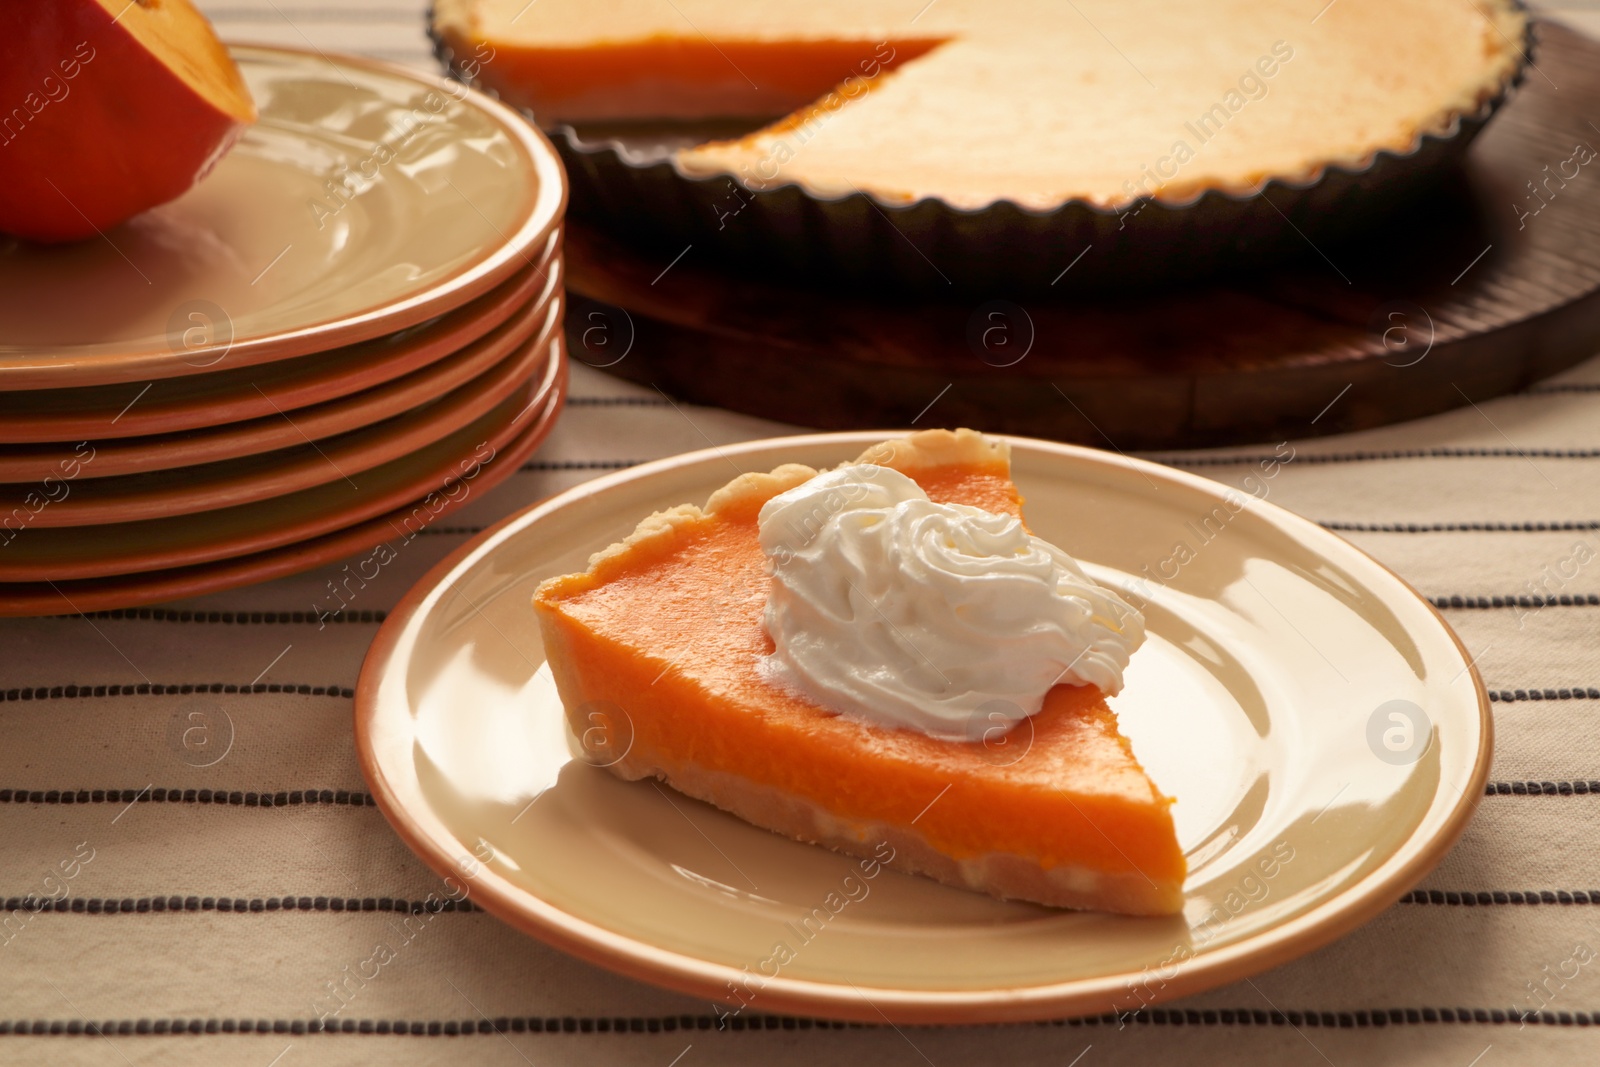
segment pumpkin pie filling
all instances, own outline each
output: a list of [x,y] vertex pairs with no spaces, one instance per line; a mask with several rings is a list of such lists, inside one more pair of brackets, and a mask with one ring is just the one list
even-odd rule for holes
[[[896,850],[896,867],[997,895],[1053,905],[1159,915],[1180,910],[1185,866],[1166,799],[1145,775],[1100,691],[1091,685],[1056,685],[1045,694],[1042,708],[997,738],[950,740],[835,713],[764,677],[759,664],[775,650],[762,619],[772,577],[759,541],[758,514],[768,500],[811,479],[817,472],[791,464],[768,474],[743,475],[713,496],[704,509],[688,505],[650,516],[630,538],[594,556],[587,570],[541,584],[534,601],[554,678],[576,735],[584,735],[594,711],[622,712],[632,736],[625,756],[609,768],[623,778],[659,777],[676,789],[786,835],[864,857],[885,840]],[[931,431],[869,451],[870,462],[907,474],[933,501],[972,505],[1004,516],[1022,513],[1003,447],[970,432]]]
[[1160,6],[1104,0],[941,0],[918,11],[901,0],[831,0],[754,4],[722,0],[539,0],[436,0],[434,29],[461,56],[475,56],[476,78],[514,104],[531,108],[541,123],[746,117],[777,120],[747,136],[686,147],[675,158],[690,176],[732,175],[753,189],[796,183],[821,198],[867,191],[888,202],[937,198],[959,209],[978,210],[1001,200],[1044,211],[1074,199],[1112,210],[1147,195],[1178,204],[1213,189],[1246,196],[1270,180],[1313,182],[1327,166],[1366,167],[1378,151],[1410,153],[1426,134],[1442,135],[1505,89],[1521,65],[1526,16],[1509,0],[1350,0],[1263,4],[1248,0]]

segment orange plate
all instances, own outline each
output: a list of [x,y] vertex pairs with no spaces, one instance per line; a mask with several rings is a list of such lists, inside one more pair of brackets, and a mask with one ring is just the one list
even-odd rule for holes
[[[80,465],[80,478],[93,479],[194,466],[290,448],[371,425],[418,408],[478,378],[526,344],[545,323],[561,279],[559,264],[548,272],[547,286],[538,299],[517,310],[511,318],[464,348],[417,371],[368,390],[295,411],[203,430],[122,440],[89,441],[94,461]],[[83,442],[0,446],[0,482],[35,482],[57,477],[87,451]]]
[[531,266],[467,305],[419,325],[377,339],[258,367],[235,367],[224,358],[212,373],[126,384],[0,393],[0,444],[17,444],[129,438],[218,426],[264,417],[346,396],[418,370],[454,353],[500,325],[546,288],[550,262],[559,259],[564,240],[558,230]]
[[[66,471],[45,482],[14,485],[0,495],[0,516],[31,514],[31,527],[88,526],[135,521],[214,510],[269,498],[340,480],[401,457],[478,419],[521,387],[547,359],[547,339],[560,328],[562,306],[559,299],[548,308],[537,337],[475,379],[407,413],[318,442],[305,440],[298,446],[232,460],[158,472],[88,480],[81,473],[95,462],[92,446],[85,445]],[[37,502],[54,493],[58,498],[44,507]]]
[[[218,592],[287,576],[328,564],[384,542],[407,541],[419,531],[511,476],[536,450],[552,430],[565,399],[565,375],[560,389],[551,394],[530,422],[526,410],[505,428],[512,434],[496,448],[491,459],[478,463],[476,476],[468,476],[477,458],[455,459],[423,495],[382,516],[334,532],[267,551],[218,562],[115,578],[45,583],[0,584],[0,616],[40,616],[123,609]],[[468,491],[449,495],[459,483],[470,487]]]
[[[0,527],[0,583],[24,583],[90,579],[162,570],[248,555],[317,537],[378,516],[422,495],[454,472],[461,456],[470,455],[479,444],[500,449],[531,413],[541,411],[552,397],[564,398],[567,386],[565,347],[559,334],[551,339],[545,371],[528,395],[514,396],[496,409],[453,434],[410,455],[351,477],[355,489],[341,479],[300,492],[215,511],[129,523],[42,531]],[[522,412],[507,422],[509,412]]]

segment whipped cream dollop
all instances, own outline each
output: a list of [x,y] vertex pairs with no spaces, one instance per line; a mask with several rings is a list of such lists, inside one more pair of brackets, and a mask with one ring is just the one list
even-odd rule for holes
[[822,474],[769,500],[759,513],[759,537],[773,573],[763,621],[776,649],[759,664],[764,677],[840,714],[883,725],[913,728],[944,739],[979,740],[1040,711],[1046,693],[1054,684],[1093,684],[1109,695],[1120,691],[1129,656],[1144,640],[1144,618],[1116,594],[1092,581],[1072,556],[1026,531],[1018,518],[964,505],[932,502],[914,480],[891,468],[855,463]]

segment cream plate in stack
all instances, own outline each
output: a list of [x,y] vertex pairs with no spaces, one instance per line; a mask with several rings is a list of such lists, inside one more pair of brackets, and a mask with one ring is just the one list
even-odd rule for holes
[[462,86],[369,61],[258,47],[233,49],[262,117],[208,178],[183,197],[86,242],[59,247],[0,242],[0,614],[42,614],[129,606],[216,590],[314,567],[434,521],[463,500],[514,472],[549,432],[566,390],[561,244],[566,182],[549,142],[510,111]]

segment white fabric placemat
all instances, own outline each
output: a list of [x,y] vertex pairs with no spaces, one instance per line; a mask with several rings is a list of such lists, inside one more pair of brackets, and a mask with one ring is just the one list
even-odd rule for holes
[[[1461,843],[1417,891],[1348,938],[1254,979],[1144,1012],[1133,1020],[944,1029],[832,1024],[747,1013],[721,1031],[711,1004],[610,975],[514,932],[475,908],[431,909],[443,887],[390,830],[369,799],[351,748],[351,686],[384,611],[429,567],[484,526],[525,505],[620,465],[796,429],[715,410],[671,406],[658,395],[577,365],[568,408],[550,440],[518,474],[412,542],[334,616],[323,617],[344,566],[158,608],[0,625],[0,1064],[559,1064],[868,1063],[1113,1065],[1153,1063],[1433,1064],[1452,1067],[1595,1062],[1600,1042],[1600,712],[1600,359],[1530,391],[1386,430],[1297,442],[1271,499],[1342,533],[1421,589],[1463,637],[1497,702],[1493,786]],[[430,67],[419,2],[344,0],[335,5],[213,0],[202,5],[227,38],[360,53]],[[1237,485],[1262,447],[1156,457]],[[1600,21],[1592,3],[1569,11],[1578,25]],[[368,962],[382,943],[394,956],[374,973]],[[334,1007],[332,1033],[313,1022]]]

